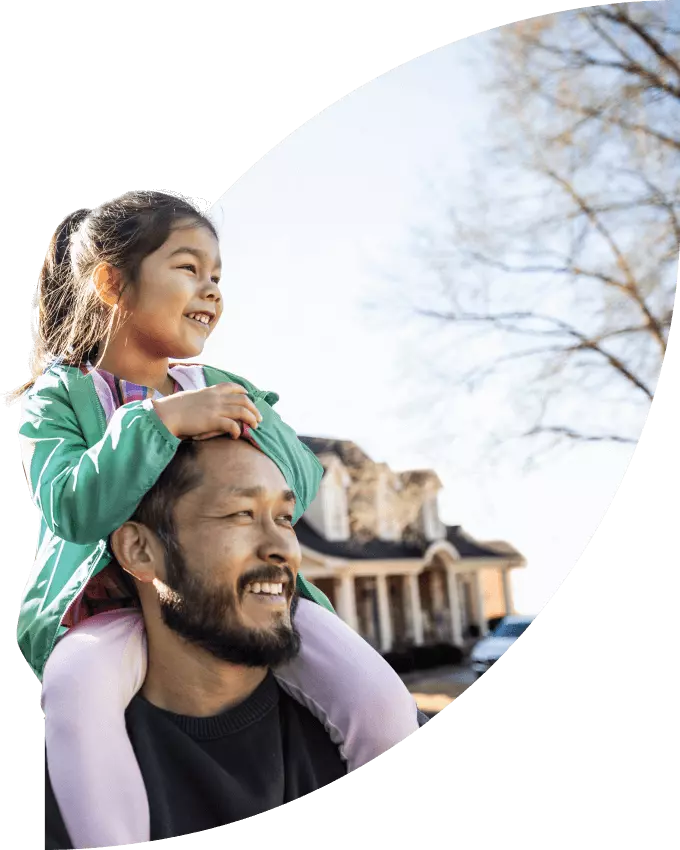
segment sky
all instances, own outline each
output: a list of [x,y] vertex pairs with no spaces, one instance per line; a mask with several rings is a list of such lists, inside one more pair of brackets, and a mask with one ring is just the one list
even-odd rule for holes
[[[445,184],[451,192],[462,186],[479,141],[489,130],[489,99],[476,85],[467,62],[481,35],[425,55],[376,79],[332,105],[284,140],[229,188],[211,210],[221,231],[225,315],[200,359],[235,372],[281,395],[278,412],[301,434],[352,439],[375,460],[386,462],[394,469],[435,468],[443,483],[439,509],[444,522],[460,525],[480,539],[509,541],[526,556],[529,566],[512,577],[517,609],[537,614],[577,560],[613,498],[632,452],[629,446],[580,446],[565,456],[545,460],[530,474],[524,473],[510,446],[501,462],[471,461],[476,435],[491,429],[503,414],[502,397],[475,397],[441,423],[442,434],[455,433],[452,442],[422,439],[420,425],[441,415],[427,401],[430,387],[413,396],[413,381],[419,377],[403,354],[418,336],[411,327],[391,327],[387,313],[368,310],[366,304],[385,292],[385,281],[410,262],[411,228],[434,219],[433,198]],[[101,198],[69,183],[35,214],[39,223],[27,233],[36,272],[56,221],[71,208],[100,203]],[[7,365],[7,387],[23,382],[30,343],[30,292],[22,288],[12,312],[15,356]],[[27,542],[37,534],[37,516],[27,498],[15,504],[16,522]],[[15,435],[19,410],[15,405],[2,420],[2,434]],[[25,487],[19,465],[7,467],[9,487]],[[57,194],[64,208],[56,211]]]
[[477,141],[489,128],[489,98],[477,86],[468,62],[474,39],[437,50],[374,80],[328,108],[284,140],[230,188],[212,208],[222,240],[225,313],[220,327],[209,342],[203,357],[280,394],[279,412],[301,434],[352,439],[375,460],[386,462],[395,470],[434,467],[445,485],[439,501],[443,521],[460,525],[480,539],[506,539],[526,556],[529,567],[513,574],[516,609],[537,614],[576,562],[615,494],[633,450],[630,446],[582,446],[543,460],[535,471],[524,473],[511,445],[500,461],[465,464],[473,430],[491,429],[502,412],[492,396],[474,400],[444,427],[461,434],[454,442],[421,440],[417,423],[428,416],[427,389],[410,403],[412,375],[402,353],[408,328],[396,329],[366,306],[408,259],[412,228],[433,218],[433,194],[443,183],[460,192]]

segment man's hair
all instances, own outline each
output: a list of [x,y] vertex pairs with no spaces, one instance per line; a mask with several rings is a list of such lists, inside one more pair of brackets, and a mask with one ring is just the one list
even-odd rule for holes
[[198,462],[198,444],[190,439],[181,442],[173,458],[163,471],[153,486],[145,495],[129,521],[140,523],[155,532],[165,546],[168,538],[174,538],[176,534],[174,519],[174,505],[184,495],[200,485],[202,477]]
[[[197,442],[186,440],[181,442],[175,454],[152,487],[144,496],[129,521],[143,524],[157,535],[169,560],[178,553],[179,546],[174,518],[174,507],[178,499],[201,484],[202,476],[197,460],[199,448]],[[119,565],[120,579],[133,600],[139,599],[134,579]]]

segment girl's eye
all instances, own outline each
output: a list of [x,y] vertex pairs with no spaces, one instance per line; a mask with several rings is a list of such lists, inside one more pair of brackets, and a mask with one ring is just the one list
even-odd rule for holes
[[280,517],[280,519],[287,523],[292,525],[293,520],[293,516],[291,515],[284,515]]
[[[179,268],[183,270],[187,270],[191,272],[191,273],[195,275],[198,273],[197,268],[195,264],[185,264],[179,267]],[[220,277],[216,276],[212,276],[211,280],[215,285],[219,286],[220,281]]]

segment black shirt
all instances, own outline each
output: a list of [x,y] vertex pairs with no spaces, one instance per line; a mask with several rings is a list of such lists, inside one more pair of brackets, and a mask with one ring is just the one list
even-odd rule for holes
[[[139,695],[134,698],[126,713],[128,732],[139,763],[149,799],[152,840],[177,836],[220,826],[263,812],[304,795],[333,781],[346,773],[346,766],[324,728],[308,711],[279,688],[270,672],[259,687],[241,704],[215,717],[199,718],[176,715],[155,707]],[[66,833],[46,775],[46,814],[47,848],[66,849]]]

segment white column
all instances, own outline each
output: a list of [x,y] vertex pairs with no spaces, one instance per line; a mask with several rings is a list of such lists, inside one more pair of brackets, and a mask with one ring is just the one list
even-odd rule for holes
[[420,597],[418,576],[414,574],[404,576],[407,587],[408,596],[412,630],[415,645],[420,646],[424,644],[424,635],[422,609]]
[[472,574],[473,578],[473,585],[475,596],[475,603],[477,623],[481,637],[487,636],[488,632],[487,624],[485,614],[483,587],[479,569]]
[[380,635],[380,646],[381,652],[387,652],[392,648],[393,642],[393,635],[387,579],[384,574],[377,574],[376,581]]
[[447,578],[447,587],[449,599],[449,608],[450,612],[452,641],[455,646],[463,646],[463,634],[461,614],[460,596],[456,572],[451,566],[447,566],[446,570]]
[[503,585],[503,590],[505,613],[509,615],[514,613],[514,606],[512,588],[510,570],[508,569],[502,569],[501,573]]
[[338,591],[337,595],[338,603],[338,613],[343,620],[352,628],[358,632],[359,630],[356,603],[354,576],[350,574],[344,574],[337,580]]

